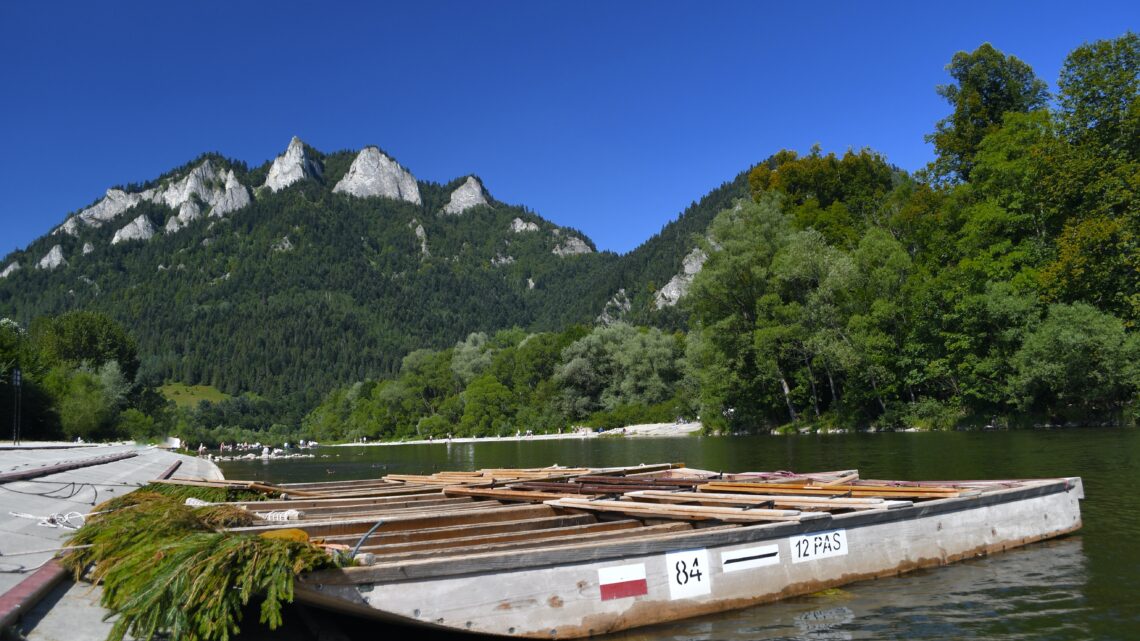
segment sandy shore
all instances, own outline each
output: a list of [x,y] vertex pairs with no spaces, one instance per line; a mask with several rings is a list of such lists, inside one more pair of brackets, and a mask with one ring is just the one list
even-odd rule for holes
[[416,440],[352,443],[337,444],[333,446],[386,446],[424,444],[469,443],[512,441],[528,441],[595,438],[606,437],[612,438],[623,437],[678,437],[690,435],[701,430],[703,426],[698,422],[673,422],[635,425],[598,432],[592,431],[588,428],[580,428],[574,431],[558,434],[542,434],[495,437],[445,438],[429,440],[424,439]]

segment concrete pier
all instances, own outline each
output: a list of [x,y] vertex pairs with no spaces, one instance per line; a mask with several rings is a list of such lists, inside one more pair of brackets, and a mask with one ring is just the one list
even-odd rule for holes
[[17,623],[24,637],[34,641],[104,639],[111,625],[102,621],[107,612],[98,606],[99,591],[88,585],[75,585],[64,579],[62,570],[52,561],[70,533],[84,521],[97,504],[129,492],[167,473],[179,478],[223,479],[221,472],[211,461],[177,454],[159,448],[130,444],[86,446],[82,445],[35,443],[14,447],[0,446],[0,629]]

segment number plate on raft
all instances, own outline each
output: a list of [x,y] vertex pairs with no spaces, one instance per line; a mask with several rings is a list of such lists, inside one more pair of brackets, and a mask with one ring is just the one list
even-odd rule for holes
[[665,554],[666,570],[669,576],[670,598],[674,600],[709,594],[711,590],[711,569],[709,565],[707,549],[694,549]]
[[840,556],[848,554],[848,548],[845,530],[841,529],[814,533],[800,536],[790,537],[789,542],[793,563],[797,563],[831,557]]

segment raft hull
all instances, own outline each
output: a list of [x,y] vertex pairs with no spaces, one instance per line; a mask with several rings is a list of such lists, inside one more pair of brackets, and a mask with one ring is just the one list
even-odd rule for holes
[[500,552],[325,571],[304,576],[296,583],[297,598],[303,602],[396,623],[508,637],[560,639],[581,638],[751,606],[862,580],[893,575],[1001,551],[1073,532],[1081,527],[1079,499],[1084,499],[1080,478],[1025,482],[973,496],[939,499],[894,509],[845,513],[804,521],[703,529],[597,544],[562,545],[516,552]]

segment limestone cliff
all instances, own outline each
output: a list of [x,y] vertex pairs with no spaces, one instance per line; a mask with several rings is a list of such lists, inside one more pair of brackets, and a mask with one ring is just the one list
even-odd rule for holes
[[655,303],[657,309],[675,305],[687,292],[695,276],[701,269],[707,259],[707,255],[701,248],[695,248],[683,259],[681,272],[673,276],[668,283],[655,293]]
[[231,212],[244,208],[250,204],[250,195],[248,189],[238,181],[232,169],[226,173],[224,188],[218,198],[212,202],[213,206],[209,214],[212,217],[221,217]]
[[334,193],[344,193],[361,198],[372,197],[385,197],[421,205],[421,197],[418,185],[413,175],[395,161],[380,151],[377,147],[369,146],[360,151],[346,174],[333,189]]
[[473,207],[488,204],[481,182],[475,176],[469,176],[464,183],[451,193],[449,201],[443,208],[443,213],[451,215],[458,215]]
[[68,264],[63,254],[61,245],[56,244],[52,247],[48,254],[45,255],[37,264],[37,269],[52,270]]
[[177,231],[200,215],[199,201],[211,207],[210,216],[220,216],[244,207],[251,203],[248,189],[238,181],[232,169],[224,173],[220,172],[212,161],[207,159],[180,178],[166,180],[160,186],[138,192],[128,192],[118,189],[108,189],[104,198],[65,221],[53,234],[65,233],[76,237],[83,226],[98,228],[143,202],[162,204],[178,211],[178,216],[167,221],[166,232],[171,233]]
[[117,231],[113,237],[111,243],[113,245],[132,240],[148,240],[154,236],[155,230],[149,219],[144,215],[140,215],[127,225]]
[[303,179],[318,177],[322,174],[322,170],[318,163],[307,157],[303,143],[298,137],[294,136],[283,154],[275,158],[267,176],[264,186],[275,192],[279,191]]
[[21,265],[18,261],[14,261],[5,267],[3,271],[0,271],[0,278],[7,278],[11,274],[21,269]]

